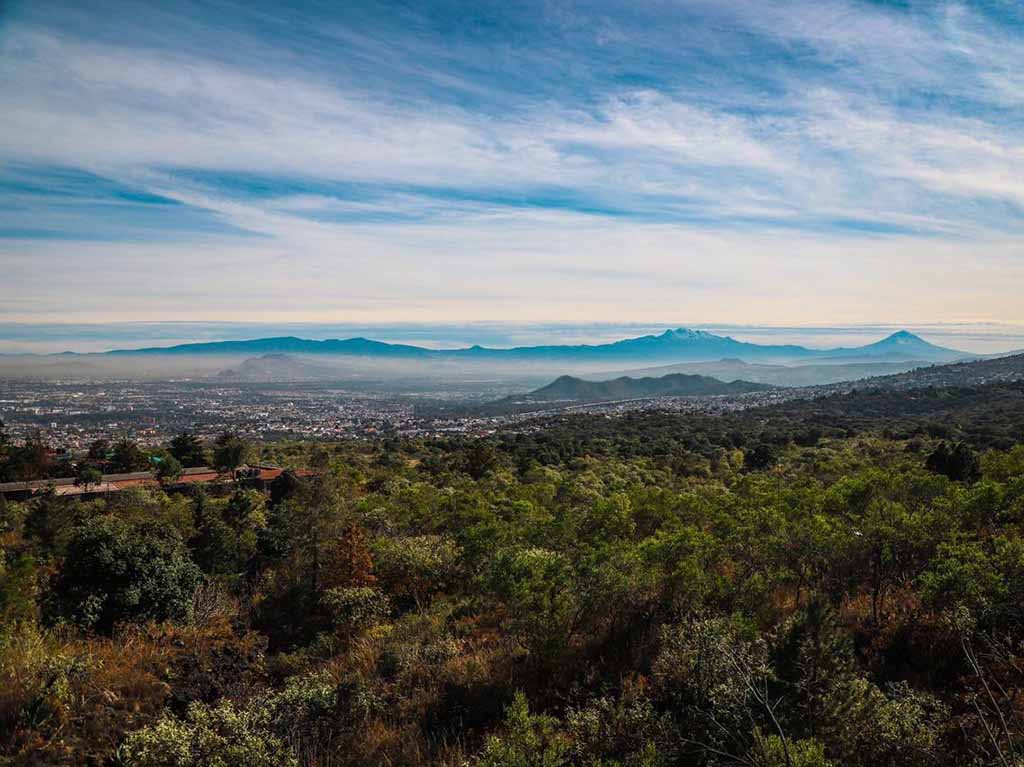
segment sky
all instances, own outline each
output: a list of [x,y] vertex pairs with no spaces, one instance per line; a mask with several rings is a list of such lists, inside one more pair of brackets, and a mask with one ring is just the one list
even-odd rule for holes
[[363,324],[492,322],[807,326],[848,324],[1013,323],[1024,321],[1024,9],[1019,1],[714,0],[554,2],[140,2],[0,0],[0,323],[40,328],[49,323],[191,322]]

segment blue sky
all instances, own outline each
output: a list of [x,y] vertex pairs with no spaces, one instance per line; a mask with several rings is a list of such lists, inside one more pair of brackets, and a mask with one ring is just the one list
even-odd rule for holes
[[1024,320],[1024,5],[1011,1],[712,0],[494,3],[15,2],[0,3],[0,322],[217,320],[255,322],[467,322],[908,323]]

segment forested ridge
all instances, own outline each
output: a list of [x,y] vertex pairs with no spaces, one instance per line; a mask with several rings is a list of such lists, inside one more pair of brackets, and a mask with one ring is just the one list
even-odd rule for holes
[[[0,499],[0,763],[51,765],[396,765],[567,766],[741,765],[763,767],[1024,765],[1024,646],[1024,390],[1017,384],[897,392],[872,390],[719,416],[645,412],[621,416],[559,416],[481,438],[398,439],[327,444],[283,442],[260,445],[263,459],[294,468],[263,491],[231,477],[254,447],[228,433],[209,446],[185,434],[156,453],[164,486],[74,499],[46,493],[23,503]],[[71,466],[87,483],[117,462],[146,465],[154,456],[125,440],[97,446]],[[45,446],[0,439],[0,467],[46,475]],[[203,463],[223,468],[226,482],[203,491],[174,484],[181,467]]]

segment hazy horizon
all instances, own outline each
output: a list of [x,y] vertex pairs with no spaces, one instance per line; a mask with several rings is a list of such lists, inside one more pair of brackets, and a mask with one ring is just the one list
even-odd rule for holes
[[240,340],[288,335],[317,340],[362,336],[391,343],[403,343],[432,348],[456,348],[474,345],[502,347],[556,344],[601,343],[663,332],[667,329],[683,327],[731,336],[739,340],[765,344],[797,344],[813,348],[864,345],[899,330],[908,330],[937,345],[983,354],[1024,349],[1024,324],[996,323],[876,323],[840,326],[756,326],[721,323],[689,323],[680,321],[657,323],[520,323],[494,322],[458,323],[238,323],[196,321],[183,323],[163,322],[113,323],[0,323],[0,354],[49,354],[70,351],[81,353],[198,342]]

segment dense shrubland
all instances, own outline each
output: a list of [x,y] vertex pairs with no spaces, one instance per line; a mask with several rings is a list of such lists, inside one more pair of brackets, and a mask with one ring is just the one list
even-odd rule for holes
[[[711,418],[655,414],[557,419],[542,430],[478,440],[450,439],[319,445],[284,443],[264,446],[263,454],[310,472],[284,475],[263,493],[239,484],[212,491],[133,490],[86,502],[43,495],[27,503],[0,502],[0,763],[171,766],[426,764],[567,767],[739,764],[760,767],[1024,765],[1020,694],[1024,686],[1024,447],[971,439],[978,422],[831,425],[815,419],[819,404],[804,421],[784,412]],[[226,463],[245,447],[223,440]]]

